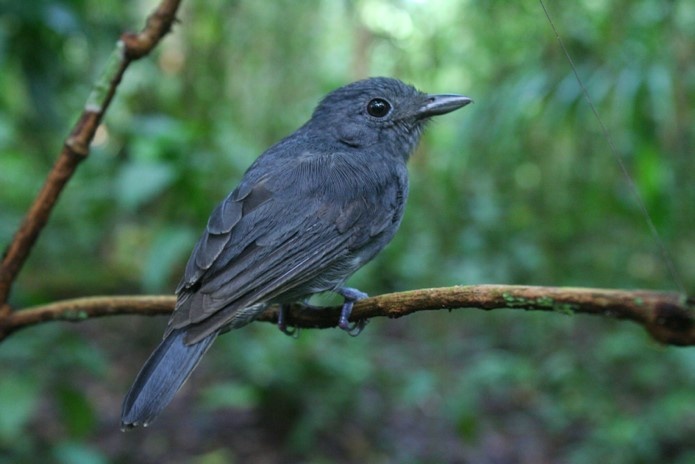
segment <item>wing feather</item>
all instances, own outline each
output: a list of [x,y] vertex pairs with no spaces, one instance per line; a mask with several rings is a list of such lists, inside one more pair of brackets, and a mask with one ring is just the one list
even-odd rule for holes
[[314,293],[333,289],[376,253],[390,237],[378,246],[371,246],[368,255],[354,259],[354,254],[369,244],[376,235],[383,233],[393,234],[403,210],[405,165],[363,166],[346,157],[334,154],[330,156],[301,156],[271,170],[250,168],[241,184],[216,207],[188,262],[184,276],[177,289],[178,301],[167,332],[182,328],[187,329],[186,343],[192,343],[224,327],[248,322],[265,308],[261,303],[277,301],[293,301]]

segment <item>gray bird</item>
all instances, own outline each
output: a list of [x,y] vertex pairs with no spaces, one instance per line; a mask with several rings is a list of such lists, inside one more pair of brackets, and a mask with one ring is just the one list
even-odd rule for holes
[[286,332],[284,312],[288,303],[305,301],[313,294],[330,291],[342,295],[344,300],[338,326],[353,334],[359,333],[364,322],[348,323],[354,302],[367,296],[358,290],[342,286],[348,277],[372,259],[393,237],[401,221],[408,192],[407,162],[418,142],[425,124],[430,117],[451,112],[472,102],[468,97],[448,94],[438,95],[425,94],[395,79],[379,77],[359,81],[333,91],[320,102],[309,121],[295,132],[267,150],[249,168],[238,185],[212,212],[204,232],[195,246],[176,291],[178,299],[162,341],[143,366],[123,402],[121,420],[124,429],[140,425],[147,426],[168,404],[220,333],[247,325],[273,303],[281,304],[279,327]]

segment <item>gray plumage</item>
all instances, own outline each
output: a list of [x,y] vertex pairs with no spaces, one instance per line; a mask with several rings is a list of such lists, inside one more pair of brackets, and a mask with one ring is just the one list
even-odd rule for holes
[[302,301],[316,293],[335,290],[346,298],[340,327],[345,329],[352,305],[362,292],[341,287],[346,279],[375,256],[393,237],[401,221],[408,192],[407,161],[418,142],[425,122],[432,116],[449,112],[466,105],[471,99],[456,95],[428,95],[395,79],[373,78],[350,84],[331,93],[317,106],[310,120],[295,132],[266,151],[248,169],[238,186],[212,212],[206,228],[194,249],[176,291],[178,300],[162,342],[145,364],[124,400],[121,419],[123,428],[149,424],[168,403],[221,331],[242,327],[259,315],[268,304]]

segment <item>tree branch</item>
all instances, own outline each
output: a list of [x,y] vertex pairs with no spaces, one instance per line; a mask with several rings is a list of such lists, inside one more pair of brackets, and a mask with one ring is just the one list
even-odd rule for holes
[[[548,311],[566,314],[591,314],[633,321],[643,326],[659,343],[681,346],[695,346],[695,300],[678,293],[641,290],[612,290],[600,289],[498,285],[473,285],[418,290],[381,295],[356,302],[351,321],[376,317],[398,318],[418,311],[465,308],[486,310],[503,309]],[[63,321],[78,322],[101,316],[133,314],[150,316],[170,314],[174,307],[175,296],[105,296],[67,300],[14,312],[0,321],[0,339],[22,328],[49,321]],[[334,327],[337,323],[340,307],[333,307],[318,311],[307,310],[300,305],[293,305],[288,316],[288,325],[304,328],[321,328]],[[256,320],[277,323],[277,307],[271,307]]]
[[[170,314],[175,304],[174,296],[111,296],[82,298],[62,301],[14,312],[7,303],[10,290],[66,184],[71,178],[80,162],[87,158],[94,135],[129,64],[149,53],[172,27],[181,0],[162,0],[139,34],[126,33],[122,35],[110,57],[101,76],[95,84],[82,113],[65,142],[56,162],[23,221],[6,250],[0,265],[0,340],[20,329],[48,321],[67,321],[76,322],[102,316],[123,314],[156,315]],[[426,310],[469,308],[486,310],[499,309],[516,309],[591,314],[631,320],[643,326],[654,338],[662,343],[683,346],[695,346],[695,299],[676,293],[642,291],[490,285],[481,285],[419,290],[383,295],[357,302],[351,320],[385,317],[395,318]],[[341,308],[335,307],[313,312],[295,304],[288,315],[288,323],[302,328],[322,328],[335,326]],[[277,322],[277,307],[273,307],[258,317],[260,321]]]
[[40,233],[47,222],[60,194],[80,163],[89,155],[89,148],[97,128],[105,113],[112,99],[125,71],[131,62],[148,54],[171,28],[181,0],[163,0],[148,18],[146,26],[140,34],[124,33],[109,58],[102,74],[93,87],[82,113],[65,142],[56,162],[47,177],[44,184],[6,250],[0,265],[0,318],[13,312],[7,302],[12,285],[26,260]]

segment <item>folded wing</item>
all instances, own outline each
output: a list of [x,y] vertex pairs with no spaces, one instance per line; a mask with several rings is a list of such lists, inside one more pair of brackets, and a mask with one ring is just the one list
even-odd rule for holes
[[[188,262],[184,276],[177,289],[179,298],[167,332],[186,327],[186,343],[194,343],[225,327],[235,328],[247,324],[265,308],[260,303],[276,301],[292,301],[311,294],[332,289],[339,285],[364,262],[364,257],[355,254],[400,219],[404,197],[402,184],[393,169],[381,170],[351,164],[349,158],[334,154],[330,156],[307,156],[282,163],[275,162],[273,170],[251,168],[239,187],[216,207]],[[265,172],[262,176],[254,176],[259,171]]]

